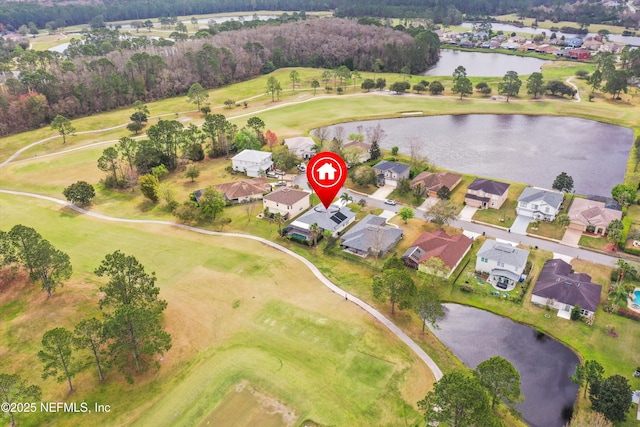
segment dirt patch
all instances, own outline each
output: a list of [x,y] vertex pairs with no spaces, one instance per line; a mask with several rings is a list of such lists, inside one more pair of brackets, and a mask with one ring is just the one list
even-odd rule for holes
[[293,427],[298,417],[294,410],[276,398],[255,388],[248,381],[244,380],[235,386],[213,410],[200,422],[199,426],[218,425],[223,421],[233,418],[235,426],[249,426],[258,425],[272,427]]

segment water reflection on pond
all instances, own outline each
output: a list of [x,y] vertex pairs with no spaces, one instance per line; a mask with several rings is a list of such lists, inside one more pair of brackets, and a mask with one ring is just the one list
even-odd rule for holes
[[521,375],[522,393],[525,397],[524,402],[515,406],[522,414],[528,425],[535,427],[562,427],[567,420],[563,419],[563,410],[573,405],[579,388],[570,381],[569,375],[573,373],[579,361],[577,356],[568,348],[562,344],[531,328],[482,310],[455,304],[445,304],[446,310],[445,318],[439,322],[440,330],[431,330],[468,368],[475,369],[479,363],[494,356],[500,356],[512,363]]
[[[564,171],[574,178],[575,190],[578,194],[607,196],[614,185],[623,182],[629,153],[634,137],[631,129],[578,118],[564,117],[514,115],[449,115],[425,117],[415,117],[343,123],[344,135],[361,132],[380,123],[387,134],[380,146],[388,150],[397,145],[401,153],[409,154],[412,141],[418,141],[422,155],[426,155],[435,166],[455,171],[549,188],[557,175]],[[336,126],[330,126],[331,137]]]
[[465,67],[468,76],[480,77],[497,76],[503,76],[508,71],[515,71],[520,75],[526,75],[536,72],[540,72],[542,65],[550,61],[546,61],[535,58],[484,52],[471,52],[443,49],[440,54],[440,59],[434,66],[426,71],[423,75],[430,76],[451,76],[454,70],[459,66]]

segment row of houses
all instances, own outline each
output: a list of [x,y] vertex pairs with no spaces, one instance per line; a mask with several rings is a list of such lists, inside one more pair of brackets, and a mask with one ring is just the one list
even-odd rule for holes
[[[593,317],[599,305],[602,285],[593,283],[590,276],[584,273],[575,273],[569,263],[559,259],[552,259],[545,263],[533,289],[531,300],[534,304],[551,307],[558,310],[558,316],[569,319],[574,307],[579,306],[583,317]],[[472,240],[463,234],[448,235],[444,230],[422,233],[402,256],[405,265],[428,274],[438,274],[448,278],[458,267],[472,248]],[[487,239],[478,251],[475,260],[475,270],[477,274],[485,275],[487,281],[497,288],[506,291],[513,291],[518,284],[526,279],[525,273],[530,252],[507,243]],[[430,261],[433,257],[441,260],[445,267],[445,271],[434,271]]]

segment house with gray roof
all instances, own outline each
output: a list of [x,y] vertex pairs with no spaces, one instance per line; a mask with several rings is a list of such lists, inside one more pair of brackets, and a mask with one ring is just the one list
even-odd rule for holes
[[386,185],[397,186],[398,181],[401,179],[408,179],[410,172],[410,165],[400,163],[383,160],[375,165],[373,167],[376,173],[378,185]]
[[311,225],[315,223],[319,226],[321,235],[327,229],[335,237],[352,223],[355,221],[356,215],[347,207],[342,207],[335,205],[330,205],[329,209],[325,209],[321,204],[319,204],[306,212],[299,217],[284,229],[284,235],[294,237],[303,240],[311,241],[313,238],[309,229]]
[[532,292],[531,301],[535,304],[552,307],[558,310],[558,316],[563,318],[570,319],[571,312],[575,306],[581,307],[581,315],[589,318],[593,317],[599,304],[602,290],[602,285],[591,282],[591,277],[587,274],[573,272],[572,266],[561,259],[553,259],[547,261],[544,265]]
[[314,140],[310,137],[305,137],[301,136],[299,137],[286,138],[283,143],[289,150],[291,152],[299,158],[306,160],[308,160],[316,154],[316,150],[315,148],[316,144]]
[[562,192],[535,187],[526,187],[518,199],[518,204],[516,210],[517,214],[537,220],[553,221],[561,209],[564,198],[564,194]]
[[521,279],[525,268],[528,257],[530,252],[526,250],[515,247],[506,243],[501,243],[494,240],[487,239],[477,253],[476,266],[476,271],[489,274],[488,281],[498,288],[505,290],[512,290]]
[[385,218],[375,215],[369,214],[357,223],[347,232],[342,237],[342,242],[340,246],[346,251],[362,257],[366,257],[371,254],[382,256],[391,250],[403,237],[403,230],[395,227],[387,226]]

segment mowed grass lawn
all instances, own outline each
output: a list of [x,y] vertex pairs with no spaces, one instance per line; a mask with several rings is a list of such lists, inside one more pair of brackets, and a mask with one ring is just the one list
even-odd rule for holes
[[[307,419],[322,425],[413,425],[421,419],[415,405],[433,385],[432,373],[399,340],[356,306],[325,288],[301,263],[275,250],[249,240],[206,236],[169,227],[115,224],[87,218],[45,202],[0,194],[0,229],[6,230],[18,223],[36,228],[59,249],[69,253],[75,270],[71,280],[48,300],[45,293],[31,285],[17,283],[0,293],[0,372],[17,372],[43,388],[43,401],[82,401],[112,405],[110,414],[36,414],[19,418],[20,425],[85,425],[90,422],[105,425],[195,425],[209,414],[241,381],[275,399],[295,413],[296,425]],[[40,378],[42,366],[36,355],[43,332],[57,326],[72,328],[79,320],[100,314],[97,307],[99,279],[92,273],[106,254],[119,249],[138,258],[148,271],[156,271],[160,296],[168,301],[163,323],[173,337],[173,348],[160,359],[161,369],[136,379],[135,385],[127,385],[116,372],[109,372],[105,383],[99,385],[93,368],[75,377],[76,392],[69,396],[66,384]]]

